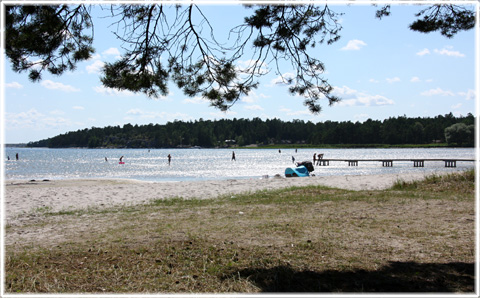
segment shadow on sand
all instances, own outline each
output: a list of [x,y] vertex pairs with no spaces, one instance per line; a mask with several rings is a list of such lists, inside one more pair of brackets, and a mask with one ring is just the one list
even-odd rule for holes
[[473,293],[475,280],[474,271],[474,263],[449,263],[445,264],[429,263],[424,264],[411,262],[390,262],[389,264],[375,271],[358,270],[354,271],[344,271],[328,270],[319,272],[313,271],[298,271],[288,266],[279,266],[268,269],[260,268],[261,269],[249,268],[227,275],[226,278],[234,276],[250,280],[264,292],[408,292],[427,292],[431,293],[450,292]]

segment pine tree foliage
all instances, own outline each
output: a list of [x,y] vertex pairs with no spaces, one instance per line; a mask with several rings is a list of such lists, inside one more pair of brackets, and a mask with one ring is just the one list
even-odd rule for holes
[[[414,16],[419,18],[409,26],[411,30],[424,33],[430,33],[436,31],[440,31],[441,35],[451,38],[461,31],[469,30],[475,28],[475,10],[473,6],[463,6],[452,4],[453,2],[449,4],[435,4],[421,10]],[[380,19],[391,14],[391,5],[386,5],[376,11],[376,17]]]
[[94,51],[92,46],[93,38],[93,23],[89,13],[89,9],[83,5],[73,6],[64,5],[60,6],[25,5],[23,6],[6,6],[5,31],[6,31],[5,50],[6,54],[12,63],[13,70],[17,72],[29,71],[28,77],[33,81],[41,81],[41,73],[46,70],[53,75],[60,75],[67,71],[75,70],[77,62],[89,59]]
[[[125,5],[112,10],[112,16],[120,19],[117,23],[122,29],[122,34],[116,34],[125,44],[127,49],[121,60],[106,65],[102,81],[105,86],[118,89],[143,92],[152,97],[168,94],[167,82],[170,78],[188,96],[201,96],[209,100],[212,105],[222,110],[226,110],[242,97],[258,86],[258,77],[266,75],[272,67],[279,76],[283,73],[279,62],[289,61],[292,69],[296,69],[296,76],[284,81],[289,84],[291,93],[305,95],[305,103],[313,113],[321,111],[317,101],[322,98],[327,98],[330,105],[339,99],[329,94],[333,89],[323,77],[324,65],[317,59],[308,54],[308,50],[323,42],[330,44],[338,39],[341,27],[338,22],[338,15],[325,6],[303,5],[275,6],[265,5],[257,7],[252,16],[245,18],[245,22],[231,29],[229,35],[234,42],[231,46],[216,41],[213,27],[197,5],[175,6],[160,4],[153,4],[147,6]],[[240,67],[239,59],[245,60],[246,53],[253,44],[253,52],[248,66]],[[170,18],[168,12],[175,9],[175,18]]]
[[[325,65],[314,55],[316,46],[323,44],[332,44],[340,38],[340,14],[335,12],[327,4],[277,5],[243,5],[252,12],[241,24],[233,25],[229,32],[231,44],[219,42],[212,24],[199,5],[194,4],[184,5],[155,2],[138,5],[110,5],[109,12],[116,37],[123,42],[124,54],[115,62],[105,64],[101,80],[104,86],[117,89],[143,93],[152,98],[168,95],[168,82],[172,81],[188,96],[200,96],[210,101],[211,105],[223,111],[227,110],[243,96],[247,95],[259,85],[259,78],[271,72],[281,76],[292,69],[295,75],[281,77],[292,94],[303,96],[305,104],[313,114],[321,112],[320,100],[326,100],[329,105],[341,100],[332,94],[333,88],[325,77]],[[63,5],[5,5],[5,50],[15,72],[27,72],[32,81],[40,81],[44,70],[57,76],[74,69],[78,62],[89,59],[94,52],[93,43],[93,22],[90,12],[93,4]],[[475,9],[451,4],[431,5],[416,15],[420,18],[409,27],[413,30],[426,32],[439,31],[449,38],[461,31],[473,28]],[[390,4],[377,11],[377,18],[390,15]],[[241,61],[249,61],[249,65],[241,66]]]
[[422,17],[410,25],[410,29],[418,32],[429,33],[435,31],[440,31],[441,34],[449,38],[451,38],[460,31],[468,30],[474,28],[475,24],[475,11],[466,9],[464,7],[456,5],[434,5],[422,10],[415,16]]

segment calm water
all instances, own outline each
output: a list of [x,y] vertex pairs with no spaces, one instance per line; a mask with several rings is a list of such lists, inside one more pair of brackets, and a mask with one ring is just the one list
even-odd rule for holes
[[[5,180],[18,179],[22,180],[99,178],[119,178],[149,181],[174,181],[261,178],[265,175],[272,177],[276,174],[283,175],[286,167],[293,167],[292,156],[298,161],[312,160],[314,153],[323,153],[325,159],[381,159],[410,158],[414,159],[443,158],[475,159],[475,150],[470,148],[466,149],[340,149],[298,149],[298,153],[293,149],[283,149],[280,154],[278,149],[235,149],[236,161],[231,161],[233,149],[87,149],[5,148]],[[427,162],[424,168],[413,168],[413,162],[394,162],[393,167],[382,167],[381,162],[359,162],[359,167],[349,167],[346,162],[332,162],[326,167],[316,166],[314,172],[316,176],[377,174],[419,172],[456,171],[474,167],[474,162],[457,162],[457,167],[446,169],[443,162]],[[169,153],[172,157],[171,165],[166,161]],[[119,164],[119,158],[123,155],[125,164]],[[15,160],[15,153],[19,153],[19,161]]]

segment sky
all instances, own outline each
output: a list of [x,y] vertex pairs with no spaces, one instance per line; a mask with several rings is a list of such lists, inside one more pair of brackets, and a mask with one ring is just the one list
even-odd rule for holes
[[[376,6],[368,5],[329,5],[332,10],[345,13],[339,18],[342,26],[341,38],[333,44],[317,46],[310,54],[324,63],[325,67],[324,77],[334,88],[333,94],[341,97],[342,101],[329,107],[327,100],[321,100],[322,112],[317,115],[311,114],[303,103],[303,98],[290,95],[286,86],[278,83],[279,76],[272,70],[259,81],[259,87],[240,100],[226,113],[212,107],[200,97],[189,97],[173,85],[169,83],[169,95],[156,99],[151,99],[144,95],[104,88],[100,81],[101,68],[105,62],[112,62],[122,54],[122,45],[112,33],[111,21],[98,17],[108,13],[96,6],[93,10],[95,28],[94,45],[96,52],[90,60],[79,63],[76,70],[59,76],[44,74],[42,81],[35,83],[30,82],[26,73],[16,73],[11,70],[11,64],[4,56],[3,71],[3,130],[5,143],[23,143],[40,140],[80,129],[131,124],[163,124],[177,120],[187,121],[243,118],[280,119],[286,121],[297,119],[314,122],[337,121],[363,122],[368,119],[381,120],[399,116],[416,117],[433,117],[450,113],[458,116],[470,113],[476,115],[476,103],[477,99],[475,79],[477,63],[475,54],[476,30],[462,32],[449,39],[437,32],[426,34],[411,31],[407,26],[415,19],[414,14],[423,8],[417,5],[392,5],[391,15],[380,20],[375,17]],[[241,22],[245,13],[252,12],[239,5],[201,5],[202,10],[209,18],[219,39],[228,40],[225,28],[233,27]],[[281,71],[286,76],[294,71],[285,66]]]

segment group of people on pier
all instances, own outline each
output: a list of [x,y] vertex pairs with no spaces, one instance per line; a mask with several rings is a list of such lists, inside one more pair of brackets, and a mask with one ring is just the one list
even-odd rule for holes
[[313,158],[313,164],[316,165],[320,165],[321,160],[323,159],[324,154],[318,154],[317,156],[317,153],[314,153]]

